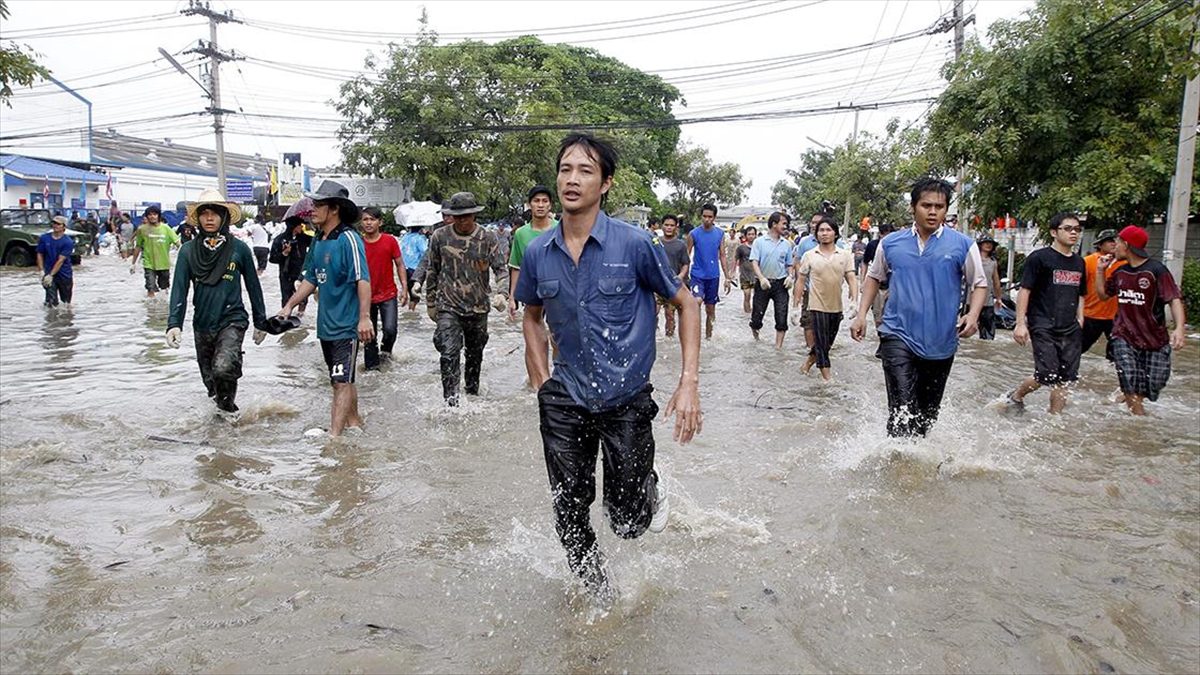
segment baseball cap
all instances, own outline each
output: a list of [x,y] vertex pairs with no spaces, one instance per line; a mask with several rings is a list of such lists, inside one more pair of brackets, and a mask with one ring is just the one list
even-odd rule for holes
[[1146,258],[1150,257],[1145,250],[1149,238],[1146,230],[1140,227],[1133,225],[1129,225],[1121,230],[1118,237],[1126,243],[1130,247],[1130,252],[1139,257]]
[[553,201],[553,195],[548,187],[539,184],[530,189],[527,195],[527,201],[531,201],[533,197],[539,194],[544,194]]

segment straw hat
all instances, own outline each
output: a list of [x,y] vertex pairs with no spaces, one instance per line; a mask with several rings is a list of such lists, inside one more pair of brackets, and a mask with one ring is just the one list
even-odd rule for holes
[[242,212],[238,204],[227,201],[217,189],[210,188],[202,191],[197,200],[188,204],[186,218],[187,222],[198,226],[197,214],[198,208],[208,205],[217,206],[223,208],[229,213],[229,225],[240,223],[242,219]]

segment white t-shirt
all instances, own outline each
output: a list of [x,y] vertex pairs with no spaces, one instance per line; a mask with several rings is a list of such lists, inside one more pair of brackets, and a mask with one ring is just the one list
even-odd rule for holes
[[263,225],[253,221],[249,226],[249,232],[253,247],[258,248],[265,248],[269,246],[269,237],[267,232]]

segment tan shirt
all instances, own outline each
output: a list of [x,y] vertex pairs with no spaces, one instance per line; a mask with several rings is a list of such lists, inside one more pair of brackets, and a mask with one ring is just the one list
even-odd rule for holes
[[854,261],[852,252],[837,247],[829,256],[822,255],[819,247],[806,252],[800,262],[799,273],[810,279],[808,305],[809,310],[833,313],[841,313],[843,309],[843,295],[842,288],[847,274],[854,274]]

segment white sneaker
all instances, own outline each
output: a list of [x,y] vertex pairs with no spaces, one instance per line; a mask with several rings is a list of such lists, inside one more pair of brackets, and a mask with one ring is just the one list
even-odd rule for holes
[[662,533],[666,528],[668,523],[670,512],[669,500],[662,476],[660,472],[656,485],[656,495],[655,508],[652,519],[648,527],[649,531],[656,533]]

